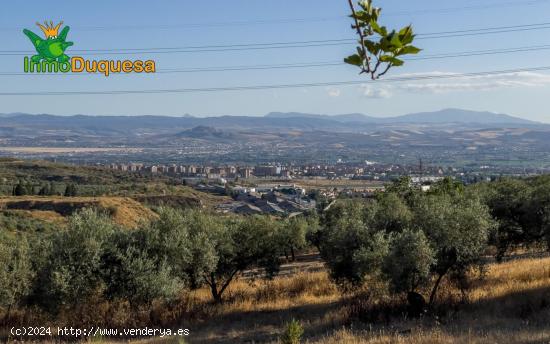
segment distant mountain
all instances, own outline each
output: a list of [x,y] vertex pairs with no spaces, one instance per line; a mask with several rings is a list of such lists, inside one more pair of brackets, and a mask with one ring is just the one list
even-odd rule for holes
[[459,109],[444,109],[439,111],[431,112],[416,113],[390,118],[388,120],[395,123],[459,123],[482,124],[528,124],[532,125],[538,123],[504,114],[500,114],[489,112],[482,112]]
[[[242,162],[251,163],[281,161],[319,162],[342,157],[348,160],[396,163],[417,163],[419,158],[444,164],[478,164],[491,165],[500,160],[507,166],[515,164],[525,171],[526,166],[549,166],[550,124],[537,123],[503,114],[452,109],[386,118],[368,116],[361,114],[327,115],[300,113],[272,113],[265,116],[174,117],[162,116],[91,116],[81,115],[69,116],[14,114],[0,115],[0,156],[19,154],[10,151],[8,147],[40,147],[141,148],[135,152],[123,152],[123,159],[130,161],[161,161],[165,159],[194,162]],[[78,156],[73,153],[49,153],[34,151],[27,156],[36,157],[65,156],[72,161],[85,160],[95,156],[102,161],[120,161],[121,157],[112,154],[85,152]]]
[[195,117],[188,115],[178,117],[158,116],[89,116],[85,115],[61,116],[46,114],[33,115],[16,113],[0,115],[0,125],[4,136],[18,137],[57,136],[64,135],[68,137],[82,136],[115,137],[125,138],[132,137],[140,138],[149,135],[179,135],[183,137],[196,138],[207,137],[228,140],[232,139],[231,134],[243,130],[255,132],[289,133],[293,131],[308,132],[318,131],[348,133],[361,133],[390,130],[443,130],[536,127],[550,128],[550,125],[538,123],[507,115],[488,112],[480,112],[457,109],[446,109],[441,111],[409,114],[395,117],[375,117],[357,113],[337,115],[332,116],[328,115],[292,112],[288,113],[275,112],[262,116],[239,116]]
[[519,125],[523,124],[532,125],[539,123],[504,114],[498,114],[490,112],[483,112],[449,108],[438,111],[432,112],[413,113],[394,117],[375,117],[357,113],[352,114],[334,115],[326,115],[299,113],[293,112],[287,113],[273,112],[266,115],[267,118],[277,118],[281,119],[298,118],[320,119],[331,120],[343,123],[349,123],[353,122],[360,123],[367,123],[390,124],[395,123],[426,124],[460,123],[463,124],[510,124]]
[[336,121],[344,123],[354,122],[358,122],[373,123],[377,122],[378,118],[368,116],[363,114],[357,113],[337,115],[330,115],[312,114],[293,112],[286,113],[278,112],[271,112],[264,116],[266,118],[288,119],[293,118],[301,118],[320,119]]

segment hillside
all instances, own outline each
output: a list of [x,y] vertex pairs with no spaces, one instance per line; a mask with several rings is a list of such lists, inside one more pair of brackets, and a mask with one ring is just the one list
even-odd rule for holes
[[[226,202],[228,198],[197,191],[190,187],[182,185],[181,180],[164,175],[148,175],[131,173],[98,167],[79,166],[36,160],[0,159],[0,197],[12,195],[14,187],[20,183],[25,186],[28,195],[16,198],[10,198],[11,201],[25,199],[38,195],[41,189],[46,188],[51,200],[57,200],[52,203],[73,203],[77,208],[95,200],[100,200],[101,206],[108,208],[108,200],[112,199],[131,208],[135,206],[129,201],[134,200],[147,206],[154,206],[167,205],[179,208],[200,207],[213,207],[220,203]],[[77,198],[63,198],[67,185],[76,185]],[[41,197],[35,199],[38,203],[46,198]],[[66,215],[62,208],[60,214]]]
[[40,197],[28,196],[26,197],[0,197],[0,208],[9,211],[24,211],[30,217],[48,222],[60,222],[64,218],[84,208],[94,208],[109,213],[115,223],[128,228],[134,228],[142,221],[147,221],[156,217],[155,213],[138,202],[129,198],[113,197]]
[[[241,280],[230,286],[229,294],[236,295],[225,303],[217,306],[210,305],[208,290],[202,289],[185,297],[186,314],[208,320],[191,322],[192,330],[188,340],[192,344],[221,343],[280,343],[279,339],[289,319],[299,320],[304,328],[304,343],[317,344],[383,344],[488,343],[510,344],[529,343],[547,343],[549,314],[546,304],[550,282],[547,266],[550,262],[549,258],[510,261],[506,263],[488,265],[485,277],[477,281],[469,293],[469,304],[461,304],[460,291],[450,286],[445,296],[454,307],[452,318],[447,321],[440,321],[431,317],[424,319],[408,319],[402,315],[378,319],[373,313],[380,312],[383,307],[391,307],[387,298],[377,307],[366,297],[344,298],[324,270],[313,272],[302,271],[286,277],[278,277],[270,281]],[[157,339],[145,342],[153,344],[166,342]]]

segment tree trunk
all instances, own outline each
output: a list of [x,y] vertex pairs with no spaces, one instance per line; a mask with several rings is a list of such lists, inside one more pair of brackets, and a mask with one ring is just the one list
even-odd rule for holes
[[3,325],[8,325],[9,319],[10,318],[12,305],[10,304],[7,309],[6,313],[3,320]]
[[430,296],[429,305],[431,306],[435,300],[437,290],[441,281],[445,274],[446,273],[440,273],[433,288]]
[[218,293],[219,297],[219,301],[221,302],[222,295],[233,279],[236,274],[237,274],[239,270],[235,270],[229,277],[222,286]]
[[295,255],[295,251],[293,246],[290,247],[292,260],[294,262],[296,260]]
[[214,274],[211,274],[211,280],[209,284],[211,289],[211,293],[213,298],[216,303],[220,303],[221,301],[221,296],[217,289],[216,279],[215,278]]

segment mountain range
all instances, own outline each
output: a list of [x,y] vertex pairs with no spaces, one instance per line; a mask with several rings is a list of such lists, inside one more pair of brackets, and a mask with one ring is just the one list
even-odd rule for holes
[[[539,123],[503,114],[455,109],[446,109],[435,112],[417,113],[384,118],[355,113],[334,116],[303,113],[270,113],[264,116],[175,117],[161,116],[92,116],[82,115],[68,116],[17,114],[0,114],[0,156],[15,154],[39,158],[53,156],[71,161],[136,161],[156,163],[163,162],[241,162],[253,164],[260,162],[286,161],[307,163],[332,161],[338,157],[348,161],[372,161],[394,163],[416,163],[420,157],[425,161],[464,166],[468,164],[492,166],[496,164],[514,165],[518,168],[550,166],[550,124]],[[121,153],[106,153],[101,150],[76,154],[70,151],[62,156],[57,153],[42,153],[41,147],[75,147],[121,149]],[[19,153],[17,147],[30,147],[29,153]]]
[[331,115],[320,115],[301,113],[287,113],[273,112],[266,115],[269,118],[286,118],[284,119],[294,118],[327,119],[344,123],[354,122],[355,123],[381,123],[385,124],[398,123],[425,124],[459,123],[466,124],[525,124],[529,125],[536,124],[536,122],[504,114],[500,114],[489,112],[483,112],[449,108],[433,112],[428,112],[414,113],[393,117],[375,117],[357,113],[329,116]]
[[[8,132],[32,130],[67,130],[81,133],[124,134],[148,133],[152,131],[160,133],[177,133],[199,127],[205,132],[204,127],[208,127],[224,130],[263,130],[268,131],[291,130],[312,131],[321,130],[343,132],[362,132],[374,130],[399,129],[407,129],[411,127],[427,129],[434,128],[456,130],[467,128],[508,127],[526,127],[539,126],[543,124],[508,115],[457,109],[445,109],[440,111],[408,114],[395,117],[375,117],[357,113],[338,115],[323,115],[292,112],[288,113],[273,112],[263,116],[239,116],[195,117],[187,115],[180,117],[156,116],[88,116],[84,115],[64,116],[59,116],[44,114],[33,115],[20,113],[0,115],[0,134]],[[198,130],[194,135],[200,135],[202,130]],[[212,136],[212,131],[205,134]],[[213,136],[222,135],[218,133]]]

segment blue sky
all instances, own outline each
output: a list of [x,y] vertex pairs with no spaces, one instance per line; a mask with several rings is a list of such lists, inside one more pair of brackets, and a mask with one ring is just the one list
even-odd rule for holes
[[[344,65],[286,69],[120,75],[107,78],[100,75],[55,76],[7,75],[1,74],[23,72],[22,56],[0,54],[0,92],[139,90],[222,87],[366,80],[364,85],[199,93],[121,95],[37,96],[0,96],[0,113],[23,112],[34,113],[116,115],[261,115],[273,111],[291,111],[332,114],[359,112],[376,116],[387,116],[452,107],[501,112],[550,123],[547,100],[550,95],[550,75],[543,71],[471,78],[440,79],[399,83],[374,83],[359,75],[353,67]],[[0,31],[3,37],[2,51],[26,51],[32,56],[33,48],[21,31],[24,27],[40,33],[34,22],[43,20],[63,21],[72,28],[68,38],[76,44],[67,51],[83,49],[159,48],[303,41],[356,38],[349,26],[347,0],[295,0],[261,1],[257,0],[207,1],[168,0],[156,1],[123,1],[101,0],[92,2],[27,0],[2,2],[0,14]],[[550,0],[464,0],[459,2],[447,0],[377,0],[376,5],[383,7],[382,22],[389,27],[398,27],[412,23],[418,33],[427,33],[529,24],[550,23]],[[78,55],[99,59],[156,59],[158,70],[336,62],[355,51],[353,44],[302,48],[123,55]],[[406,75],[478,72],[550,65],[550,49],[507,54],[413,61],[391,71],[388,78]],[[439,39],[419,39],[416,45],[424,49],[423,56],[471,51],[550,45],[550,29]]]

